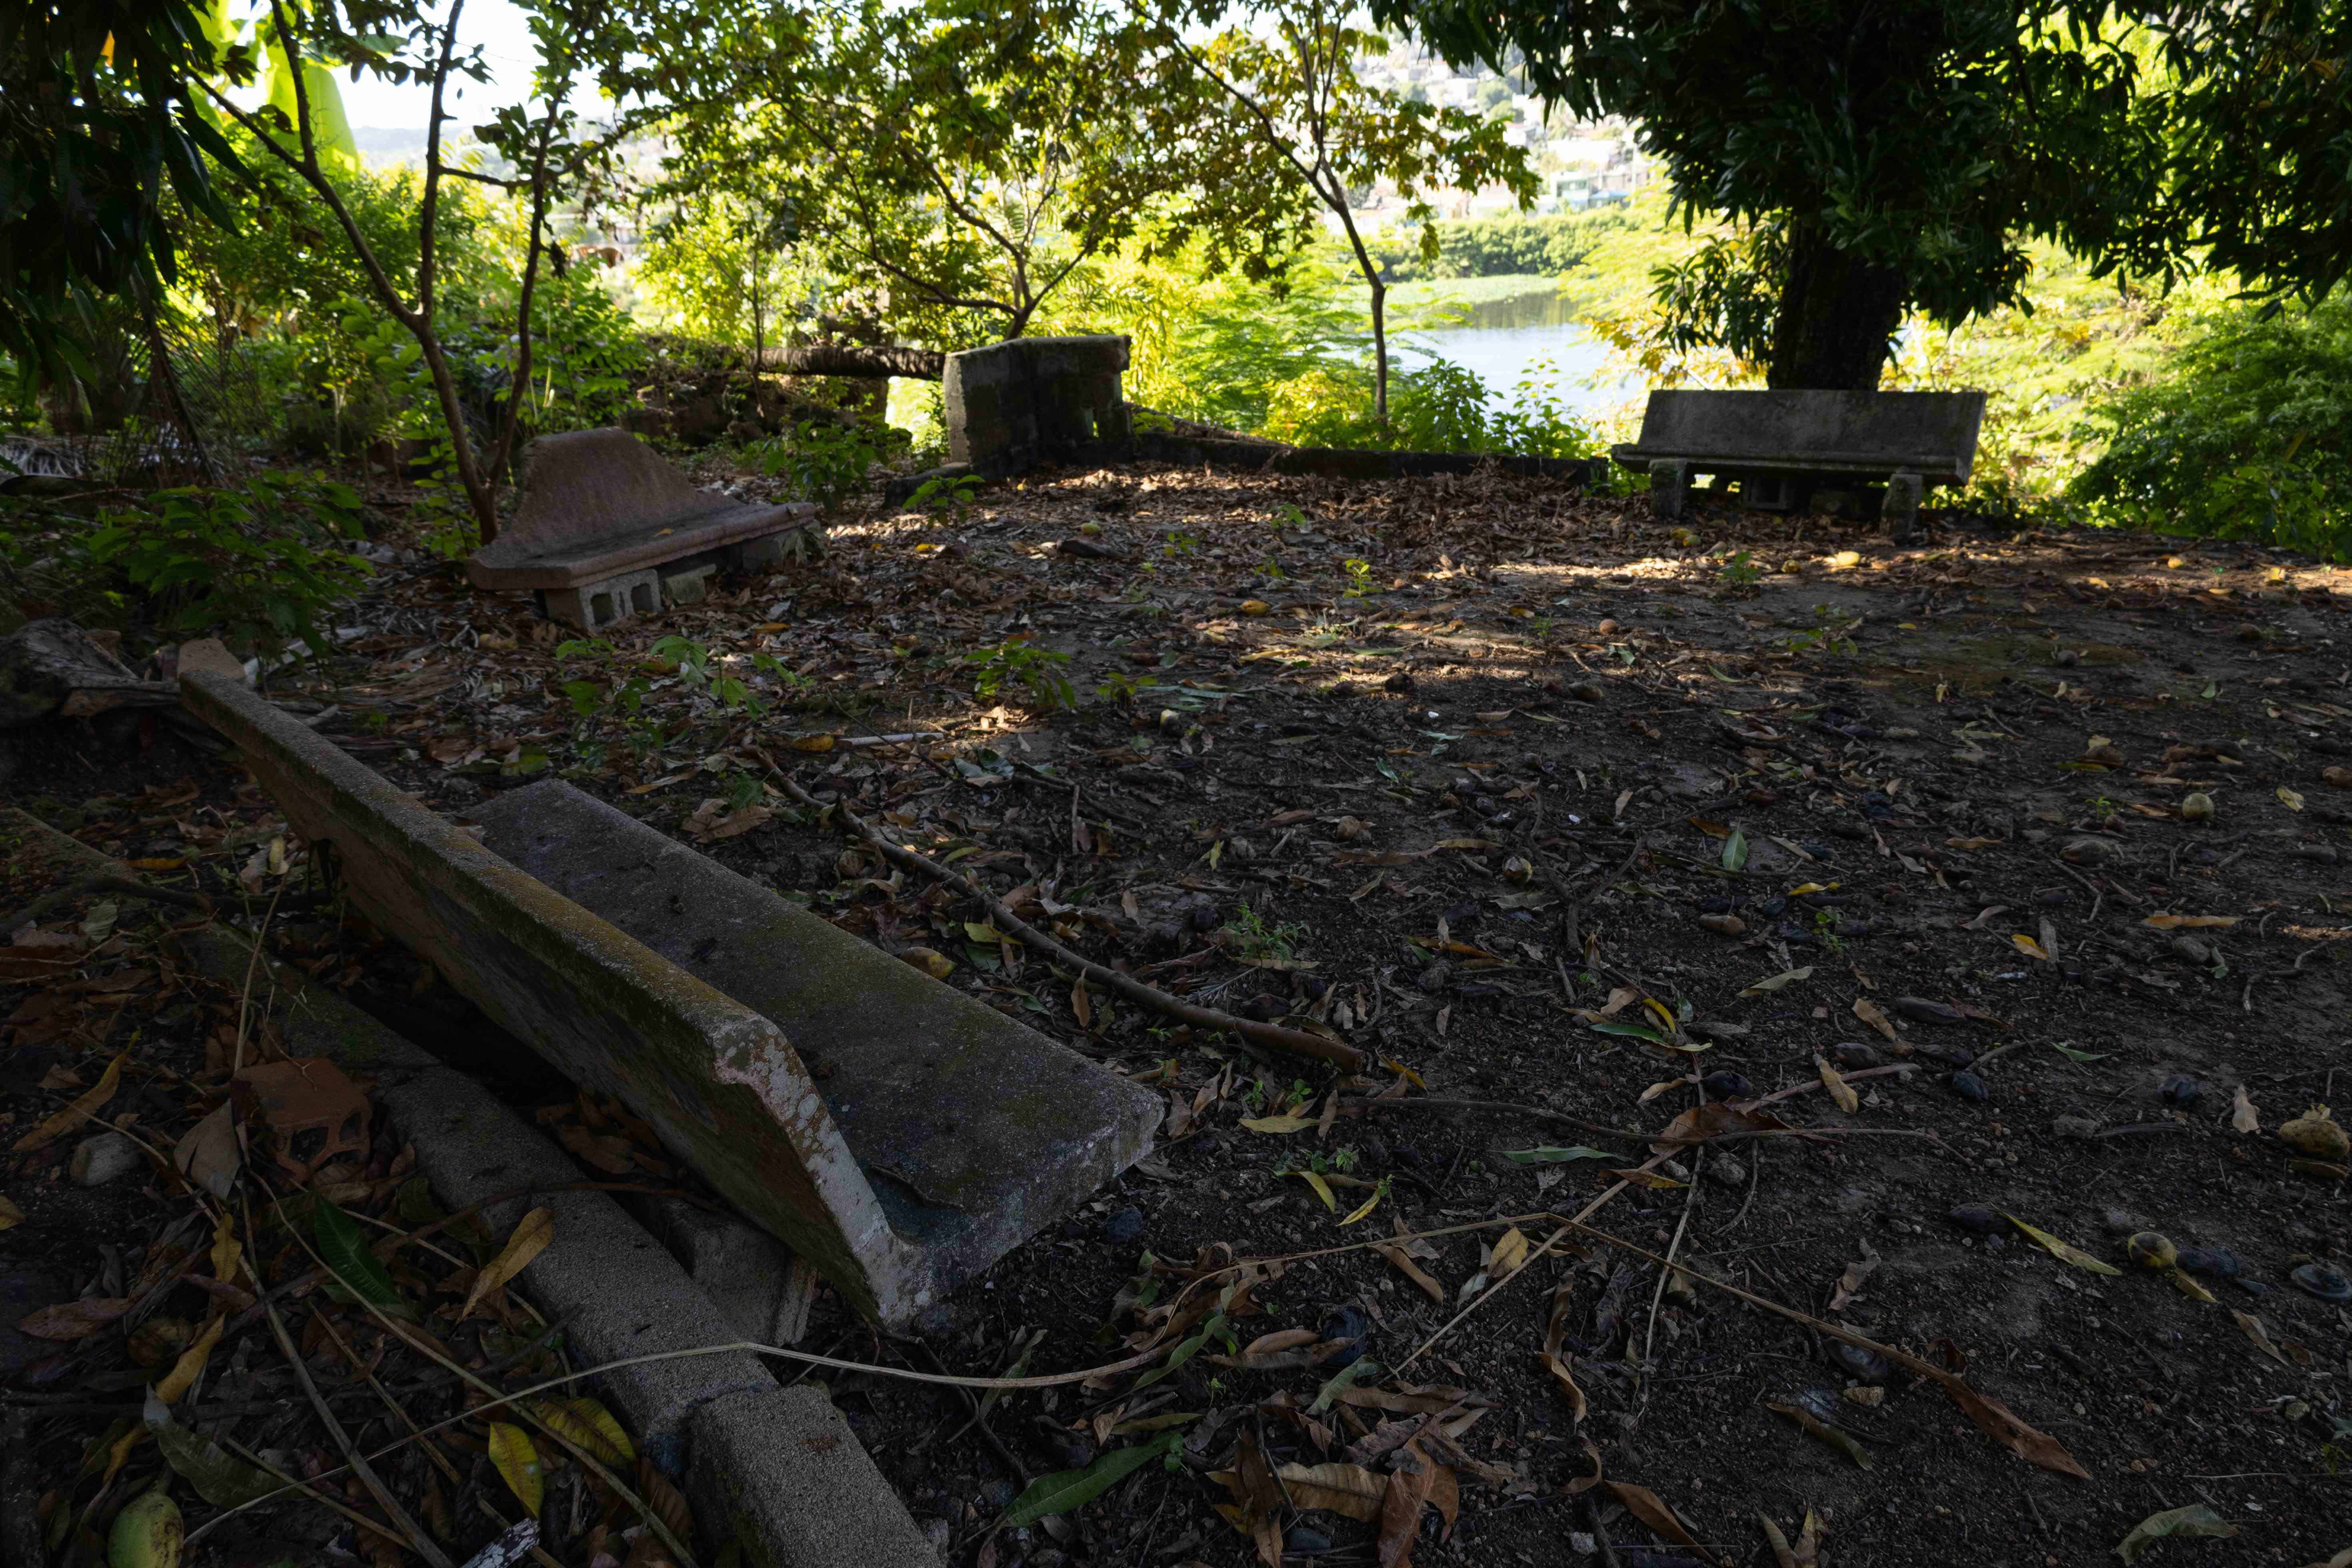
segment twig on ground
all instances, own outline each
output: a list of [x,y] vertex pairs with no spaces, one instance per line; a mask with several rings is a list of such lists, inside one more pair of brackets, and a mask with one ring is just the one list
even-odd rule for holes
[[126,898],[134,898],[197,910],[208,916],[214,913],[213,901],[202,895],[153,887],[142,883],[108,876],[94,876],[75,879],[34,900],[31,903],[0,920],[0,935],[5,935],[45,916],[48,910],[79,897],[102,893]]
[[[455,1564],[381,1480],[319,1392],[317,1385],[274,1303],[265,1300],[262,1304],[278,1345],[320,1418],[354,1473],[396,1528],[407,1537],[407,1546],[434,1568],[456,1568]],[[248,1236],[254,1234],[249,1211],[247,1217]]]
[[1181,1001],[1125,973],[1093,962],[1020,920],[1008,907],[961,874],[888,839],[840,802],[827,807],[763,754],[759,753],[787,794],[798,803],[819,813],[831,809],[856,835],[896,863],[954,888],[988,909],[997,926],[1033,949],[1076,970],[1084,978],[1133,1001],[1197,1027],[1232,1033],[1258,1043],[1318,1058],[1347,1072],[1360,1071],[1368,1064],[1362,1052],[1341,1042],[1278,1025],[1262,1023]]
[[[1643,1368],[1648,1367],[1654,1343],[1654,1332],[1664,1290],[1675,1272],[1674,1260],[1700,1197],[1699,1180],[1706,1152],[1703,1146],[1693,1153],[1690,1180],[1685,1188],[1685,1204],[1666,1252],[1666,1266],[1662,1268],[1651,1302],[1642,1359]],[[1637,1372],[1637,1382],[1646,1372]]]

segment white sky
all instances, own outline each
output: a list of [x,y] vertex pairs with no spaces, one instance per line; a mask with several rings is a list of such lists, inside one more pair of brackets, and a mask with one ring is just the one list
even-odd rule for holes
[[[465,78],[453,79],[451,108],[462,126],[502,105],[524,100],[537,57],[524,14],[511,0],[467,0],[459,23],[459,47],[480,45],[492,73],[491,83],[480,84]],[[349,123],[355,129],[372,128],[424,132],[431,105],[429,85],[414,81],[397,85],[363,71],[356,82],[344,70],[336,73]]]

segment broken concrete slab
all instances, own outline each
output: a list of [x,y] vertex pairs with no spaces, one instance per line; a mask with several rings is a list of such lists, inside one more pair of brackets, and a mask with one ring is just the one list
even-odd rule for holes
[[[202,674],[182,685],[188,707],[230,739],[298,832],[330,854],[354,902],[508,1029],[581,1083],[623,1100],[746,1216],[788,1243],[863,1313],[901,1324],[1150,1151],[1158,1100],[566,786],[533,786],[493,803],[480,831],[507,852],[563,882],[561,892],[511,863],[241,687]],[[831,1071],[822,1090],[788,1031],[807,1035]],[[632,868],[619,878],[593,874],[598,863]]]
[[840,1413],[820,1391],[804,1385],[765,1390],[717,1398],[697,1409],[691,1428],[695,1449],[710,1453],[713,1462],[696,1465],[689,1494],[706,1516],[745,1520],[753,1526],[743,1532],[750,1568],[796,1568],[817,1564],[858,1564],[870,1568],[930,1568],[939,1554],[893,1493],[886,1509],[863,1506],[881,1478]]
[[485,847],[773,1024],[822,1074],[815,1082],[834,1120],[889,1216],[892,1231],[912,1247],[908,1289],[935,1300],[1081,1202],[1150,1150],[1162,1107],[1155,1096],[560,780],[509,791],[477,811]]
[[[625,429],[604,428],[541,437],[531,443],[525,456],[521,501],[507,528],[466,563],[469,582],[486,590],[531,590],[540,594],[542,614],[593,630],[649,609],[645,574],[667,565],[661,577],[699,583],[716,564],[744,568],[780,558],[777,535],[814,526],[817,510],[813,504],[751,505],[702,489]],[[699,575],[677,564],[705,556]]]
[[951,460],[991,474],[1008,474],[1097,446],[1123,447],[1131,431],[1120,376],[1129,364],[1130,340],[1123,335],[1097,335],[1023,338],[946,355],[942,376],[943,413]]

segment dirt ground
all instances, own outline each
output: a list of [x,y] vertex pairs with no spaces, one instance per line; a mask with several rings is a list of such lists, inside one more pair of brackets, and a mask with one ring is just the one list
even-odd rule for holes
[[[869,1361],[983,1374],[1087,1369],[1161,1342],[1182,1363],[988,1406],[876,1374],[827,1379],[876,1458],[959,1563],[2096,1563],[2146,1518],[2204,1505],[2151,1561],[2316,1563],[2352,1544],[2345,1155],[2316,1119],[2352,1034],[2340,958],[2352,928],[2352,573],[2248,547],[2107,533],[2023,533],[1951,515],[1901,549],[1864,527],[1706,505],[1678,531],[1630,500],[1495,476],[1358,485],[1140,467],[1039,476],[923,516],[877,511],[836,525],[827,555],[622,628],[597,651],[425,562],[390,568],[349,612],[337,660],[269,683],[336,741],[446,812],[550,773],[575,782],[1168,1096],[1158,1152],[893,1343],[824,1302],[809,1343]],[[963,871],[1091,957],[1209,1006],[1333,1030],[1379,1064],[1353,1080],[1088,990],[987,930],[987,910],[883,862],[778,794],[771,763]],[[225,767],[149,729],[99,731],[24,758],[10,795],[100,847],[233,878],[251,857],[139,821],[132,788],[187,778],[244,825],[270,820]],[[362,934],[312,923],[304,954],[386,1016],[463,1017],[462,1005]],[[1150,1461],[1070,1512],[998,1527],[1030,1482],[1142,1445]],[[1999,1442],[1945,1388],[1955,1374],[2032,1429]],[[2126,1237],[2168,1237],[2196,1274],[2137,1267]],[[12,1258],[75,1243],[39,1222],[0,1237]],[[1893,1364],[1763,1301],[1893,1347]],[[1706,1141],[1652,1146],[1706,1103]],[[9,1105],[35,1110],[27,1034]],[[1574,1217],[1699,1279],[1562,1223]]]

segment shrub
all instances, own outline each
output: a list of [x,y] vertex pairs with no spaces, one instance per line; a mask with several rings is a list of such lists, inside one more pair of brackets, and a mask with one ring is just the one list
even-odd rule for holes
[[158,491],[132,509],[109,510],[87,546],[92,560],[116,568],[152,600],[158,624],[170,630],[212,632],[230,641],[277,647],[297,640],[322,654],[327,647],[317,620],[338,601],[355,592],[373,570],[367,561],[340,547],[342,541],[362,538],[360,498],[352,489],[319,477],[267,470],[228,489],[184,488]]
[[2341,291],[2312,308],[2266,313],[2242,301],[2214,309],[2162,376],[2114,394],[2093,406],[2087,424],[2105,440],[2105,450],[2076,477],[2071,493],[2112,521],[2199,534],[2264,540],[2338,560],[2352,559],[2352,479],[2344,467],[2352,457],[2352,304]]

